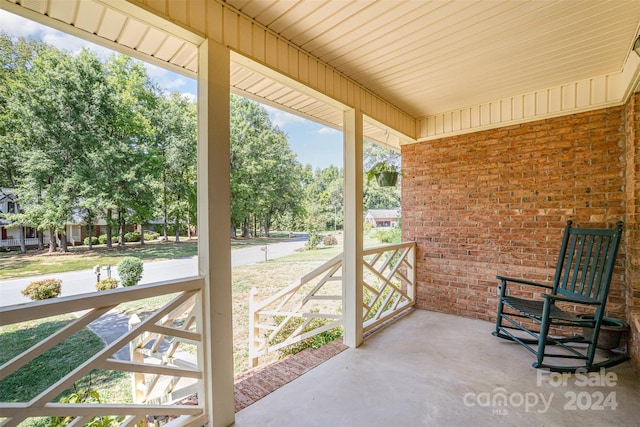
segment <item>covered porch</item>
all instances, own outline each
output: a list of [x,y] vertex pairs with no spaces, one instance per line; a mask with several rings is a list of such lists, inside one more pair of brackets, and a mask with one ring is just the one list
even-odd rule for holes
[[236,414],[236,426],[443,426],[463,426],[604,425],[632,426],[640,417],[640,378],[629,361],[605,372],[570,376],[531,369],[532,355],[516,344],[494,339],[488,332],[495,326],[489,322],[423,310],[415,310],[367,338],[358,349],[348,349]]
[[[129,54],[198,78],[199,102],[198,171],[199,277],[178,283],[173,290],[193,296],[198,331],[182,333],[200,346],[197,369],[185,372],[199,379],[199,407],[178,409],[183,416],[174,425],[315,425],[417,425],[533,424],[543,416],[546,424],[587,424],[600,417],[598,424],[632,424],[637,418],[638,378],[634,372],[640,360],[640,232],[638,220],[640,201],[640,56],[633,51],[640,20],[636,2],[580,2],[581,7],[564,2],[408,2],[223,1],[88,0],[67,2],[0,0],[1,7]],[[345,239],[342,278],[342,321],[346,344],[352,348],[234,416],[229,247],[229,94],[231,90],[344,131]],[[506,272],[542,281],[549,280],[561,229],[567,220],[607,227],[623,219],[625,233],[610,297],[610,313],[631,323],[631,361],[612,370],[619,380],[614,387],[570,385],[554,387],[550,376],[532,370],[527,352],[490,336],[496,303],[496,274]],[[402,151],[404,169],[402,211],[403,240],[416,245],[415,290],[417,310],[363,342],[362,141],[366,138]],[[554,398],[547,412],[530,413],[519,401],[535,395],[541,399]],[[616,410],[589,410],[601,394],[604,398],[615,392]],[[46,402],[54,396],[44,395],[36,402],[42,411],[63,414],[67,408]],[[122,409],[122,414],[144,415],[148,409],[135,406]],[[79,412],[107,414],[111,408],[84,408]],[[161,285],[140,290],[148,294],[164,292]],[[32,410],[25,405],[11,407],[22,415]],[[576,409],[563,410],[575,393]]]

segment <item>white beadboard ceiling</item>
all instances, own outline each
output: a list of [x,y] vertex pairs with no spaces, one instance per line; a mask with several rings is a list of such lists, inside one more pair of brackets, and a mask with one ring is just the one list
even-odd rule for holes
[[[640,0],[533,0],[452,0],[222,0],[228,5],[334,68],[344,75],[417,119],[432,115],[621,71],[640,28]],[[92,40],[192,76],[197,72],[197,47],[203,39],[123,0],[0,0],[4,7],[49,25],[87,37]],[[319,98],[290,86],[242,60],[234,60],[231,79],[234,91],[308,117],[334,127],[342,126],[342,110]],[[370,123],[365,125],[365,136],[398,148],[398,136]]]
[[197,47],[204,39],[174,25],[162,22],[151,14],[147,13],[123,0],[2,0],[3,8],[63,31],[69,32],[97,43],[129,55],[143,58],[162,66],[167,66],[176,71],[195,77],[197,70]]
[[640,4],[639,0],[623,1],[581,0],[539,1],[499,0],[475,1],[412,0],[406,1],[338,0],[225,0],[232,6],[416,118],[605,74],[621,71],[638,31],[640,19]]

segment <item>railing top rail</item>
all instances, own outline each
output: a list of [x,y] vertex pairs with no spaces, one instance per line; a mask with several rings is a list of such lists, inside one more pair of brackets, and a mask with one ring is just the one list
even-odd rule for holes
[[413,241],[408,242],[404,242],[395,244],[389,244],[383,245],[367,248],[363,250],[363,255],[369,255],[383,251],[399,249],[404,248],[413,247],[417,244]]
[[198,276],[190,277],[124,288],[119,288],[100,292],[81,294],[8,306],[0,307],[0,324],[5,325],[42,318],[99,307],[114,306],[126,302],[156,296],[199,289],[204,287],[204,278]]

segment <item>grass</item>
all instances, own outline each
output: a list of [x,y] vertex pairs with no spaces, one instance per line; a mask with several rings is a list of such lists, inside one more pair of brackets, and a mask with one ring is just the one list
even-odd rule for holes
[[[197,255],[197,240],[186,240],[179,243],[154,241],[146,242],[143,247],[138,243],[129,243],[121,248],[116,245],[110,249],[103,245],[95,245],[91,251],[85,246],[70,247],[68,253],[56,253],[50,254],[47,249],[42,251],[30,250],[25,254],[21,254],[15,251],[9,252],[0,252],[0,280],[14,278],[43,275],[89,269],[96,265],[104,266],[109,265],[116,266],[125,256],[133,256],[141,259],[146,262],[192,257]],[[234,249],[280,242],[290,240],[287,234],[274,234],[269,238],[262,237],[247,239],[237,239],[231,241],[231,248]]]
[[182,243],[153,241],[147,242],[142,246],[138,243],[130,243],[120,249],[116,246],[110,249],[103,245],[99,245],[90,250],[87,246],[71,247],[69,253],[57,253],[49,254],[47,250],[41,251],[28,251],[25,255],[14,252],[0,253],[0,279],[14,278],[50,274],[89,269],[96,265],[117,265],[124,257],[133,256],[146,261],[154,261],[189,257],[197,255],[197,241],[181,242]]
[[[104,342],[96,335],[88,329],[84,328],[27,364],[19,370],[0,381],[0,402],[22,402],[30,400],[81,364],[104,347]],[[0,327],[0,364],[7,362],[36,343],[60,329],[73,320],[74,316],[69,314],[4,326]],[[75,384],[80,389],[86,389],[89,385],[98,392],[104,401],[131,403],[129,375],[123,372],[107,371],[94,371]],[[46,418],[32,418],[21,424],[23,426],[39,426],[48,424]],[[73,392],[72,386],[53,400],[58,401]]]

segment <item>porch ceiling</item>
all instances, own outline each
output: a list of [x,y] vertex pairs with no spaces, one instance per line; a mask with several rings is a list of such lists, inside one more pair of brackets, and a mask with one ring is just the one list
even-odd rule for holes
[[225,0],[232,6],[416,118],[606,74],[621,71],[638,32],[640,13],[637,0],[608,2],[593,0],[529,2],[508,0],[480,1],[413,1],[335,0],[329,1],[307,0]]
[[[464,0],[455,1],[295,0],[225,0],[226,4],[319,59],[416,119],[529,93],[622,71],[640,27],[640,11],[637,0],[620,0],[613,2],[590,0],[530,2],[506,0],[472,2]],[[119,51],[193,77],[197,71],[197,46],[205,39],[125,0],[0,0],[2,7],[43,23],[88,39]],[[337,128],[342,127],[342,108],[331,100],[308,90],[237,54],[232,54],[231,82],[233,91]],[[365,137],[399,149],[402,136],[369,119],[365,126]]]

